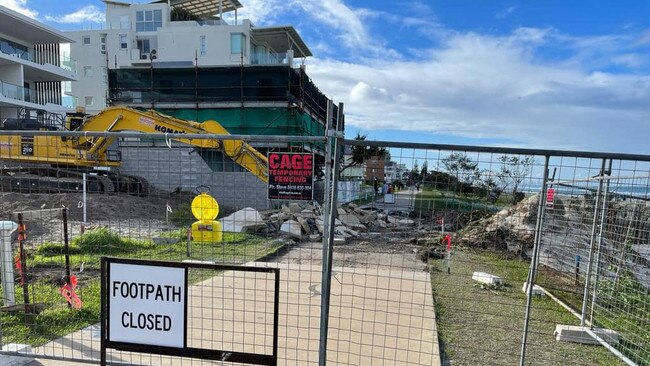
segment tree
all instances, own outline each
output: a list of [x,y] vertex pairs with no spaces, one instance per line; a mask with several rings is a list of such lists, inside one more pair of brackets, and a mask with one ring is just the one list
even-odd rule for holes
[[442,160],[445,169],[459,181],[462,182],[471,184],[475,180],[479,173],[478,168],[478,162],[474,162],[466,153],[454,152]]
[[519,193],[519,188],[521,184],[530,174],[532,170],[532,166],[535,161],[532,155],[521,156],[513,155],[502,155],[499,159],[501,166],[499,174],[499,178],[502,183],[502,186],[505,191],[510,186],[512,189],[513,202],[517,202],[523,199],[523,194]]
[[[340,172],[342,172],[346,169],[351,167],[358,166],[362,165],[365,161],[372,157],[378,157],[382,159],[386,157],[387,153],[386,149],[382,147],[356,145],[352,147],[352,154],[350,159],[341,166]],[[355,140],[361,141],[365,141],[368,135],[363,135],[358,132]]]
[[415,160],[414,165],[411,172],[411,176],[410,179],[415,182],[420,180],[420,172],[419,165],[417,160]]
[[422,165],[420,176],[422,180],[426,180],[428,173],[428,164],[427,160],[425,160]]

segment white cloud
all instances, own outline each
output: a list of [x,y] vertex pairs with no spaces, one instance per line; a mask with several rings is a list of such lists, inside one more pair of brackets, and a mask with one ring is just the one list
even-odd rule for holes
[[[274,25],[274,21],[282,14],[286,11],[286,2],[277,0],[247,0],[244,7],[238,11],[238,19],[249,19],[253,24],[257,26]],[[234,12],[224,14],[224,19],[230,22],[234,21]]]
[[32,9],[27,6],[27,0],[0,0],[0,5],[8,8],[29,17],[35,19],[38,17],[38,12]]
[[477,138],[486,138],[515,141],[524,146],[609,151],[650,152],[646,139],[650,132],[648,121],[650,114],[650,76],[596,72],[571,64],[543,62],[534,57],[535,49],[553,41],[553,36],[546,41],[548,30],[518,29],[508,36],[500,37],[466,33],[449,37],[441,48],[430,49],[426,58],[414,61],[376,61],[363,64],[321,59],[310,59],[308,72],[320,89],[335,100],[346,102],[347,124],[368,131],[383,129],[412,130]]
[[101,23],[105,21],[105,15],[103,11],[96,6],[92,5],[88,5],[72,13],[67,14],[63,15],[46,15],[45,20],[58,23],[67,24],[76,24],[88,22],[97,23]]

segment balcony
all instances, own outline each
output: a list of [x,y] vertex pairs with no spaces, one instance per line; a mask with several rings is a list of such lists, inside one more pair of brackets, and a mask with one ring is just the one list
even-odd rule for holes
[[64,54],[59,54],[48,52],[37,51],[20,44],[0,38],[0,53],[8,55],[27,61],[33,62],[42,65],[49,64],[57,66],[69,71],[76,72],[76,61]]
[[252,53],[250,59],[252,65],[283,65],[283,64],[291,66],[291,57],[286,53]]
[[49,103],[59,105],[70,108],[74,108],[76,105],[76,100],[72,97],[63,97],[62,101],[46,100],[45,95],[34,89],[0,81],[0,95],[6,98],[24,102],[42,105],[45,105]]

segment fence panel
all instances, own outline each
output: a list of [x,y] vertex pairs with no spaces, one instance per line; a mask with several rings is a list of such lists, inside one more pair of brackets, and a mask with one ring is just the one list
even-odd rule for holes
[[[236,162],[210,147],[227,136],[191,137],[194,141],[177,142],[174,135],[99,134],[87,144],[101,143],[100,137],[113,137],[108,161],[90,164],[101,169],[85,174],[77,169],[68,162],[70,145],[94,136],[59,132],[40,133],[0,131],[0,219],[20,223],[20,231],[8,239],[11,248],[2,252],[7,274],[0,317],[1,345],[25,344],[38,356],[83,361],[99,361],[99,258],[104,255],[128,258],[268,266],[280,269],[279,339],[278,356],[280,365],[318,364],[321,356],[328,364],[488,365],[623,364],[617,354],[639,365],[648,364],[648,235],[650,157],[593,153],[337,140],[343,154],[328,167],[326,156],[333,153],[334,139],[276,136],[239,136],[263,154],[278,152],[314,153],[314,201],[268,200],[266,177],[253,174],[260,160],[268,172],[267,159]],[[237,351],[269,353],[269,311],[267,297],[273,291],[271,279],[198,270],[192,276],[194,344]],[[223,241],[198,240],[214,227],[209,219],[193,232],[192,199],[206,191],[217,200]],[[602,334],[601,328],[616,330],[619,340],[607,347],[556,341],[556,325],[580,326],[581,322],[593,333]],[[215,362],[112,351],[113,360],[128,364],[211,364]],[[324,196],[332,186],[339,190],[334,223],[330,227]],[[545,296],[528,297],[524,287],[531,274]],[[29,158],[47,153],[52,160],[30,165]],[[332,243],[322,237],[329,231],[335,233]],[[341,174],[322,179],[337,168]]]
[[[3,146],[0,179],[0,219],[18,222],[18,212],[24,229],[19,242],[14,234],[11,251],[6,253],[10,263],[8,271],[14,273],[15,297],[4,299],[0,320],[2,345],[23,344],[31,347],[33,354],[42,357],[94,362],[99,360],[100,312],[100,257],[105,256],[178,262],[187,261],[275,267],[280,269],[279,344],[278,351],[279,365],[315,364],[318,360],[320,307],[322,207],[317,203],[267,199],[266,176],[253,174],[258,160],[251,159],[238,163],[217,150],[200,146],[216,146],[217,137],[192,139],[191,144],[175,141],[173,135],[121,134],[99,134],[118,138],[109,149],[122,160],[118,167],[112,162],[93,164],[115,173],[105,177],[100,169],[86,174],[87,196],[83,194],[83,174],[74,167],[50,160],[38,165],[27,164],[24,159],[48,152],[50,157],[59,159],[73,139],[91,137],[60,132],[34,137],[32,132],[16,132]],[[273,277],[241,272],[191,270],[188,343],[195,347],[249,353],[270,354],[273,314]],[[288,138],[269,136],[249,142],[263,155],[263,170],[267,171],[266,154],[276,152],[314,153],[313,170],[316,177],[323,177],[324,138]],[[223,230],[222,241],[200,240],[203,234],[212,233],[212,217],[207,217],[196,233],[189,230],[198,219],[193,216],[191,203],[200,192],[206,192],[218,201],[218,219]],[[146,365],[177,364],[218,364],[214,362],[126,352],[109,351],[109,359],[119,363]],[[25,155],[7,148],[27,143],[35,155]],[[315,198],[322,202],[322,180],[316,186]],[[67,297],[60,291],[67,283],[73,294]],[[24,260],[12,263],[21,252],[19,246],[23,248]]]

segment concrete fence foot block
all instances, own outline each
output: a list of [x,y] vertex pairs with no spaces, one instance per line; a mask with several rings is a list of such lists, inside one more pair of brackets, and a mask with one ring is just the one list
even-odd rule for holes
[[[587,344],[600,344],[597,340],[592,337],[587,331],[590,327],[565,325],[557,324],[554,333],[554,335],[557,341],[569,342]],[[591,330],[599,337],[611,345],[617,345],[619,338],[618,332],[610,329],[603,329],[595,328]]]

